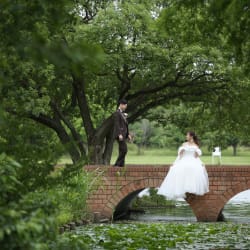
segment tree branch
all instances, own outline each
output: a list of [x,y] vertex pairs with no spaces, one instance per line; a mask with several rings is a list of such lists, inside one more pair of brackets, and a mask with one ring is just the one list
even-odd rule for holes
[[[181,92],[177,91],[177,92],[166,93],[154,98],[151,100],[144,100],[144,105],[139,106],[137,100],[131,104],[129,106],[129,110],[133,110],[134,112],[133,113],[128,119],[129,122],[133,122],[139,117],[147,111],[155,107],[160,105],[165,104],[169,101],[178,98],[183,98],[187,96],[200,98],[203,94],[207,95],[209,93],[213,93],[213,94],[217,91],[225,88],[227,86],[225,85],[221,85],[215,88],[209,88],[209,89],[202,87],[204,88],[198,88],[196,92],[195,93],[192,89],[192,92]],[[201,86],[204,83],[200,83]]]
[[57,117],[54,117],[54,119],[51,118],[42,114],[41,114],[38,116],[32,115],[34,114],[29,114],[29,116],[27,116],[35,121],[40,123],[54,130],[57,134],[61,142],[67,150],[69,153],[73,162],[77,162],[80,158],[80,155],[77,148],[75,146],[70,137],[62,125],[60,121]]
[[36,116],[32,114],[30,114],[29,113],[28,118],[30,118],[35,121],[40,123],[52,129],[53,129],[56,133],[59,128],[58,123],[56,121],[49,117],[45,115],[41,114],[38,115],[40,116]]
[[148,89],[144,89],[137,92],[133,94],[128,95],[127,98],[129,100],[139,98],[137,97],[141,96],[149,94],[154,94],[160,91],[161,91],[167,87],[175,84],[177,82],[173,81],[169,81],[162,85],[154,88]]
[[129,69],[127,65],[124,65],[123,68],[123,72],[122,72],[123,74],[121,75],[119,70],[117,69],[115,72],[118,78],[121,83],[121,89],[119,97],[119,99],[122,99],[130,89],[131,87],[131,81],[135,74],[132,74],[130,78],[129,75]]
[[71,132],[72,136],[77,144],[82,155],[86,155],[86,151],[84,147],[84,143],[81,138],[81,136],[75,129],[71,122],[63,115],[62,111],[61,111],[56,103],[51,103],[53,110],[57,113],[59,117],[69,129]]
[[[167,82],[161,85],[154,88],[150,88],[141,90],[133,94],[128,95],[127,98],[128,100],[137,99],[141,96],[156,94],[158,92],[160,92],[169,87],[170,88],[176,87],[178,88],[182,88],[187,87],[192,85],[202,78],[206,76],[212,76],[214,75],[204,72],[201,74],[192,79],[191,80],[184,83],[182,83],[179,81],[178,80],[183,76],[179,71],[176,75],[175,79]],[[228,81],[225,79],[221,79],[216,81],[219,81],[217,82]],[[206,82],[211,82],[209,81],[203,81],[203,83]]]

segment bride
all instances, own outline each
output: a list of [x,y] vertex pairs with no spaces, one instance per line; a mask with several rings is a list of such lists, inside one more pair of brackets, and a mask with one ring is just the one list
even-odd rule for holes
[[186,142],[182,144],[178,151],[178,155],[176,160],[170,168],[168,173],[161,185],[157,193],[163,195],[169,199],[186,198],[186,193],[190,193],[198,195],[203,195],[209,191],[209,184],[207,172],[202,162],[199,157],[202,154],[199,148],[199,144],[198,139],[194,132],[189,131],[186,136]]

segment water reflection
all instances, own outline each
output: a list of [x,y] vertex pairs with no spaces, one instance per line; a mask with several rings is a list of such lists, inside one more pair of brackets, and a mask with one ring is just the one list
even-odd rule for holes
[[132,220],[147,221],[151,222],[156,221],[185,221],[192,222],[196,221],[196,218],[193,213],[189,205],[184,201],[177,201],[175,205],[175,207],[159,208],[146,208],[144,214],[132,213],[131,212],[130,219]]
[[226,221],[242,223],[250,223],[250,203],[229,203],[227,204],[226,204],[223,210],[224,218],[225,216]]
[[[174,221],[189,222],[193,222],[197,220],[193,213],[191,208],[184,200],[176,201],[176,202],[174,207],[160,208],[144,208],[145,214],[131,213],[130,218],[131,220],[146,221],[150,222],[157,221]],[[247,190],[233,197],[225,206],[223,210],[223,214],[226,220],[226,221],[238,223],[250,223],[250,190]]]
[[246,191],[240,193],[235,196],[231,199],[229,201],[224,207],[223,212],[224,215],[226,220],[232,222],[246,223],[250,223],[250,190],[246,190]]

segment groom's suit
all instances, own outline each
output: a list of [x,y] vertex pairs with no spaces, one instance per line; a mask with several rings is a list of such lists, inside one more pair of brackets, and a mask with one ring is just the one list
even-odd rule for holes
[[[119,146],[119,154],[117,159],[114,165],[117,166],[123,167],[125,163],[125,157],[127,153],[127,148],[126,139],[128,138],[129,132],[128,127],[128,123],[126,118],[123,112],[119,109],[114,113],[114,139],[117,139]],[[119,139],[119,135],[123,135],[123,139],[121,140]]]

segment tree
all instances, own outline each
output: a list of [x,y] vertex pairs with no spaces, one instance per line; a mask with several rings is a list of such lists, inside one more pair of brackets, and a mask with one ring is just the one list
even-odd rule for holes
[[[131,123],[148,110],[162,104],[178,98],[185,98],[199,99],[203,96],[208,96],[210,91],[213,93],[220,89],[226,88],[226,84],[227,78],[225,72],[220,68],[223,60],[219,51],[213,51],[208,60],[207,48],[203,48],[195,43],[191,47],[189,42],[187,43],[178,40],[177,32],[173,30],[166,34],[159,31],[156,26],[157,22],[145,5],[128,2],[114,7],[112,6],[99,14],[91,25],[83,27],[82,31],[83,35],[91,42],[100,41],[108,58],[101,74],[96,80],[99,84],[103,84],[105,89],[109,86],[110,96],[117,96],[117,99],[125,96],[129,101],[129,120]],[[216,58],[218,59],[219,67],[209,61],[214,59],[217,63]],[[113,88],[110,84],[110,80],[107,75],[112,76]],[[209,71],[213,69],[213,73]]]
[[[191,0],[187,1],[178,1],[177,5],[182,6],[188,6],[194,11],[201,10],[206,16],[206,18],[197,20],[200,24],[200,27],[204,30],[209,28],[209,33],[219,37],[222,35],[228,34],[224,37],[225,41],[230,45],[236,59],[240,63],[248,64],[249,53],[249,36],[250,30],[249,25],[250,19],[250,15],[249,11],[250,5],[249,1],[245,0],[240,1],[230,0],[219,0],[221,1],[211,0],[207,1],[201,0],[196,1]],[[208,23],[208,21],[210,25],[202,26],[202,24]]]
[[141,154],[141,148],[149,145],[149,141],[151,136],[152,136],[153,124],[151,124],[149,120],[145,119],[143,119],[139,122],[135,122],[132,129],[134,138],[134,143],[137,145],[138,149],[138,154]]
[[[65,43],[72,37],[76,23],[88,23],[96,14],[96,9],[103,5],[104,1],[80,1],[74,4],[70,1],[65,0],[59,4],[47,1],[32,3],[26,1],[22,1],[18,4],[7,1],[1,2],[1,15],[2,21],[0,26],[1,34],[0,50],[1,54],[1,74],[3,81],[3,85],[1,93],[4,108],[8,113],[18,117],[19,120],[31,119],[46,126],[55,131],[59,139],[71,156],[72,160],[75,162],[80,159],[81,154],[86,155],[83,139],[72,124],[72,118],[65,117],[65,113],[75,115],[74,104],[76,97],[74,93],[73,86],[68,83],[72,71],[76,76],[78,71],[82,69],[82,64],[84,61],[84,67],[89,69],[97,64],[96,61],[100,61],[102,53],[100,48],[94,45],[90,45],[83,41],[69,44]],[[81,112],[84,112],[86,99],[81,99]],[[77,80],[74,77],[74,84]],[[28,14],[32,12],[33,16]],[[59,107],[62,104],[63,108]]]
[[[230,73],[232,69],[228,60],[227,50],[223,51],[216,40],[211,45],[209,37],[203,38],[207,42],[200,43],[201,35],[191,26],[185,25],[196,21],[193,17],[193,13],[187,8],[174,15],[176,8],[171,6],[167,7],[167,11],[172,14],[173,26],[170,22],[168,28],[163,30],[158,28],[159,24],[162,19],[160,14],[163,4],[159,1],[126,1],[111,2],[106,6],[104,2],[94,1],[92,6],[88,6],[89,1],[80,1],[76,4],[66,0],[64,5],[59,6],[55,3],[45,1],[33,4],[24,1],[17,13],[10,18],[14,4],[4,2],[7,7],[7,11],[1,13],[6,17],[1,24],[0,32],[5,30],[6,26],[14,32],[8,37],[3,31],[1,35],[1,47],[3,75],[6,82],[2,90],[3,106],[10,114],[21,117],[26,117],[51,129],[55,132],[74,162],[78,162],[82,157],[88,155],[90,163],[101,164],[106,164],[110,162],[113,144],[112,130],[113,120],[111,114],[114,110],[118,99],[125,98],[129,101],[129,122],[133,122],[150,109],[162,104],[170,104],[173,100],[194,101],[208,99],[215,94],[220,95],[230,88]],[[14,40],[17,29],[21,35],[18,40]],[[62,14],[62,18],[54,17],[54,12]],[[26,15],[32,11],[36,11],[37,15]],[[191,34],[193,39],[187,39]]]

